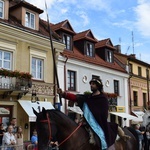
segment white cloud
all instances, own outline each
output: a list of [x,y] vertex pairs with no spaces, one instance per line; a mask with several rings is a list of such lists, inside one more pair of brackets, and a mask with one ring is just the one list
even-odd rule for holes
[[[39,8],[44,10],[45,8],[45,0],[43,0],[43,2],[40,1],[42,0],[25,0],[28,2]],[[56,0],[46,0],[47,7],[50,8],[51,8],[53,4],[54,4]]]
[[[80,22],[82,22],[82,26],[85,26],[89,24],[89,19],[87,13],[83,11],[77,11],[76,14],[76,16],[77,14],[80,19],[81,17]],[[79,20],[79,19],[78,18],[78,20]]]
[[150,14],[150,1],[148,0],[140,0],[137,2],[139,2],[138,6],[134,9],[135,13],[136,13],[137,19],[135,24],[137,29],[140,31],[143,36],[145,36],[150,37],[150,27],[149,29],[150,21],[150,16],[149,18]]
[[[41,3],[41,0],[26,0],[27,2],[43,10],[44,11],[40,16],[42,19],[47,20],[46,9],[45,4],[45,0],[43,0]],[[46,0],[47,8],[49,9],[53,6],[56,1],[57,0]]]
[[68,12],[68,10],[64,8],[65,9],[61,9],[61,13],[64,14]]
[[125,28],[131,31],[133,30],[134,26],[134,25],[133,21],[125,20],[123,20],[119,22],[115,22],[111,24],[118,27],[120,27]]

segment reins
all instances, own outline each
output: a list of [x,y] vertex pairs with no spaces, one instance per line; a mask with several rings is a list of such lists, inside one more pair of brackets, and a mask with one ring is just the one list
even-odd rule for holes
[[79,124],[71,134],[63,141],[58,145],[58,147],[68,140],[81,126],[82,124],[83,123]]
[[52,138],[52,130],[50,121],[48,113],[46,113],[47,120],[42,120],[39,122],[44,122],[42,123],[47,122],[48,122],[48,129],[50,134],[49,139],[50,141]]
[[[52,133],[51,122],[49,116],[49,115],[50,114],[46,113],[47,120],[43,120],[39,121],[44,123],[47,122],[48,124],[48,128],[50,135],[49,134],[49,139],[48,146],[50,143],[51,138],[52,140]],[[59,147],[69,139],[81,126],[83,124],[81,123],[74,129],[76,130],[72,130],[74,131],[69,135],[57,146],[55,147]]]

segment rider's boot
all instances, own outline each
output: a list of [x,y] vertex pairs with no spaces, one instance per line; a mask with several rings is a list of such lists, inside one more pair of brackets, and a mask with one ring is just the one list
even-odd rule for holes
[[120,138],[121,138],[125,141],[129,140],[131,137],[127,135],[125,135],[125,134],[121,127],[118,126],[118,134]]
[[94,133],[90,127],[88,127],[87,130],[89,134],[89,139],[90,137],[89,142],[91,144],[96,145],[96,142],[94,137]]

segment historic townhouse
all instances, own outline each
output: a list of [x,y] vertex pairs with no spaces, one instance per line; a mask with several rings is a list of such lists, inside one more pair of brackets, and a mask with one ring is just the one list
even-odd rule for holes
[[130,80],[129,78],[130,88],[130,100],[131,110],[135,115],[139,116],[139,121],[142,122],[143,122],[142,116],[144,115],[143,111],[148,108],[148,107],[150,103],[149,94],[149,80],[150,82],[149,75],[150,65],[140,60],[136,59],[136,58],[133,54],[133,57],[129,57],[128,59],[129,67],[130,71],[129,69]]
[[[43,107],[48,108],[52,108],[53,101],[56,99],[54,78],[53,65],[52,51],[50,45],[49,37],[49,33],[47,29],[47,23],[39,18],[39,15],[44,11],[24,1],[18,0],[0,0],[0,69],[0,110],[0,122],[3,122],[6,127],[9,122],[11,117],[17,117],[17,124],[23,127],[24,140],[29,140],[31,132],[35,126],[35,115],[33,114],[32,107],[33,107],[38,111]],[[53,32],[52,39],[53,37],[53,45],[56,53],[62,52],[64,48],[64,44],[60,40],[60,36]],[[38,103],[34,102],[38,100]]]
[[[94,77],[101,78],[104,85],[104,91],[108,96],[110,104],[110,114],[109,119],[112,121],[117,121],[121,125],[129,125],[129,119],[134,118],[134,117],[128,114],[129,110],[128,105],[129,105],[128,100],[129,99],[128,94],[128,80],[129,76],[126,70],[116,63],[114,56],[114,52],[117,49],[113,45],[110,39],[106,39],[99,42],[94,36],[91,30],[87,30],[79,33],[76,33],[73,29],[68,20],[66,20],[57,24],[53,24],[51,27],[61,38],[63,43],[66,45],[64,52],[59,56],[58,61],[58,69],[60,82],[62,89],[68,91],[68,92],[79,93],[89,92],[90,90],[89,82],[93,76]],[[68,113],[70,114],[70,110],[76,111],[77,113],[82,114],[82,112],[76,106],[72,107],[68,107],[68,101],[64,99],[63,103],[63,107],[60,109],[67,114]],[[76,116],[70,115],[74,117]]]
[[128,56],[122,54],[118,51],[119,52],[115,53],[115,58],[118,63],[123,67],[128,66],[128,70],[129,76],[128,80],[129,92],[129,109],[131,113],[132,114],[136,114],[134,115],[138,116],[138,119],[134,119],[132,123],[142,122],[143,121],[142,117],[144,114],[144,110],[147,109],[147,108],[149,104],[149,73],[150,65],[140,60],[136,59],[135,54],[132,54]]

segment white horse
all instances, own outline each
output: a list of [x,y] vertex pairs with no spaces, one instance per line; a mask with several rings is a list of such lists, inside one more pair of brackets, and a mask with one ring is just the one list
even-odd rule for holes
[[144,115],[143,116],[143,121],[142,126],[147,127],[147,125],[150,129],[150,110],[146,110]]

